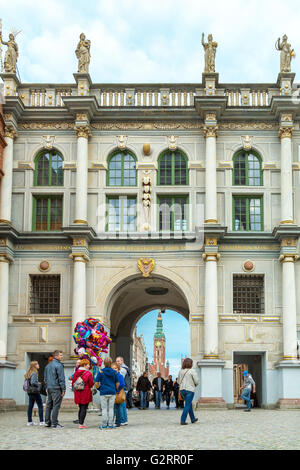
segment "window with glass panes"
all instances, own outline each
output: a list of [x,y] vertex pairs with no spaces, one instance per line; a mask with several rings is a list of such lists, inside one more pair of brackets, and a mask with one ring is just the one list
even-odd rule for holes
[[136,231],[136,222],[137,214],[136,201],[136,197],[124,196],[117,197],[107,197],[107,215],[106,230],[110,232],[129,232]]
[[136,160],[134,156],[127,152],[118,152],[109,159],[107,182],[107,186],[137,186],[137,181]]
[[34,179],[34,186],[63,186],[64,182],[63,163],[63,158],[55,151],[50,152],[44,152],[37,157],[36,160]]
[[159,206],[159,231],[186,231],[188,226],[188,196],[161,196],[158,198]]
[[258,156],[251,152],[242,151],[235,156],[234,159],[233,185],[246,186],[263,186],[263,177],[261,164],[261,160]]
[[264,297],[264,275],[233,275],[233,312],[236,314],[265,314]]
[[263,197],[239,196],[233,196],[233,231],[263,231]]
[[60,314],[60,275],[30,275],[30,314]]
[[63,200],[62,196],[34,196],[33,201],[33,231],[56,231],[61,230],[62,226],[63,214]]
[[187,158],[180,152],[174,152],[168,151],[161,155],[159,159],[158,185],[188,185],[188,171]]

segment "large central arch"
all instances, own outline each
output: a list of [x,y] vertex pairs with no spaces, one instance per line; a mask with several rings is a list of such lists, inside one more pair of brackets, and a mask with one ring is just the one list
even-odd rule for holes
[[111,353],[112,357],[119,355],[124,357],[125,363],[131,364],[132,354],[132,344],[133,332],[136,324],[140,318],[149,312],[162,307],[166,307],[181,314],[189,321],[190,310],[186,296],[182,290],[173,280],[161,275],[154,275],[149,278],[143,278],[140,276],[134,275],[126,278],[115,287],[108,301],[107,310],[110,320],[111,329],[110,333],[112,338]]

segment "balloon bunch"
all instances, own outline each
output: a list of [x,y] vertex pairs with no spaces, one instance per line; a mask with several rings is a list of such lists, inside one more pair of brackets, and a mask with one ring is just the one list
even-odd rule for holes
[[111,342],[111,340],[108,336],[102,324],[98,320],[90,318],[82,322],[78,322],[75,327],[73,336],[74,340],[77,345],[73,352],[81,359],[89,359],[92,365],[98,365],[100,368],[102,364],[102,353],[108,353],[108,346]]

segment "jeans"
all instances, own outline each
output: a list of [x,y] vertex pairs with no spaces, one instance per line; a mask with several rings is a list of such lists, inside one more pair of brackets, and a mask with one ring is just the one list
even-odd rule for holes
[[162,391],[155,390],[155,404],[157,408],[159,408],[161,403],[162,397]]
[[80,426],[81,425],[83,425],[85,420],[89,404],[79,404],[78,418]]
[[242,399],[246,401],[248,410],[252,409],[251,408],[251,398],[250,400],[251,394],[251,390],[249,389],[244,389],[242,393],[241,398]]
[[102,426],[113,426],[114,415],[114,411],[115,395],[101,395],[100,397],[102,413]]
[[171,394],[172,392],[167,391],[166,394],[166,404],[169,408],[171,399]]
[[57,426],[58,422],[58,416],[63,397],[62,398],[62,393],[60,389],[48,389],[47,392],[47,403],[46,407],[45,420],[46,424],[54,426]]
[[32,422],[32,413],[35,401],[37,403],[39,415],[40,422],[43,422],[43,405],[41,396],[38,392],[37,394],[28,394],[29,400],[28,408],[27,412],[28,418],[28,422]]
[[194,422],[196,418],[195,417],[192,406],[194,396],[194,392],[189,391],[185,390],[181,390],[180,392],[182,397],[185,401],[184,409],[181,418],[181,423],[185,423],[188,415],[189,414],[192,423]]
[[147,406],[147,392],[141,391],[140,392],[140,407],[142,408],[146,408]]
[[114,408],[115,424],[118,426],[127,422],[127,417],[126,402],[119,404],[114,404]]

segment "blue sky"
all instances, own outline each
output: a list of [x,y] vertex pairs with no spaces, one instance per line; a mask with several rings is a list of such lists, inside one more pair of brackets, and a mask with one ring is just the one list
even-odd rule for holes
[[[166,357],[170,363],[170,373],[174,379],[176,378],[181,364],[181,356],[190,356],[190,329],[188,321],[181,315],[173,311],[167,310],[163,316],[162,314],[164,331],[166,338]],[[137,331],[138,335],[143,334],[150,364],[153,361],[153,337],[156,329],[158,309],[143,316],[137,324]]]
[[[0,0],[0,12],[3,22],[3,33],[6,41],[10,30],[23,30],[17,37],[20,54],[18,65],[22,82],[74,83],[73,73],[77,71],[77,61],[74,53],[81,32],[85,32],[88,39],[92,40],[90,73],[94,83],[148,82],[152,83],[175,82],[195,83],[201,81],[204,61],[201,40],[202,32],[211,33],[219,44],[217,53],[216,66],[221,82],[275,82],[279,71],[279,54],[274,47],[276,39],[286,33],[296,52],[300,53],[300,37],[299,32],[300,4],[299,0],[280,1],[276,0],[215,0],[211,2],[204,0],[110,0],[62,0]],[[293,70],[298,71],[300,58],[293,61]]]

